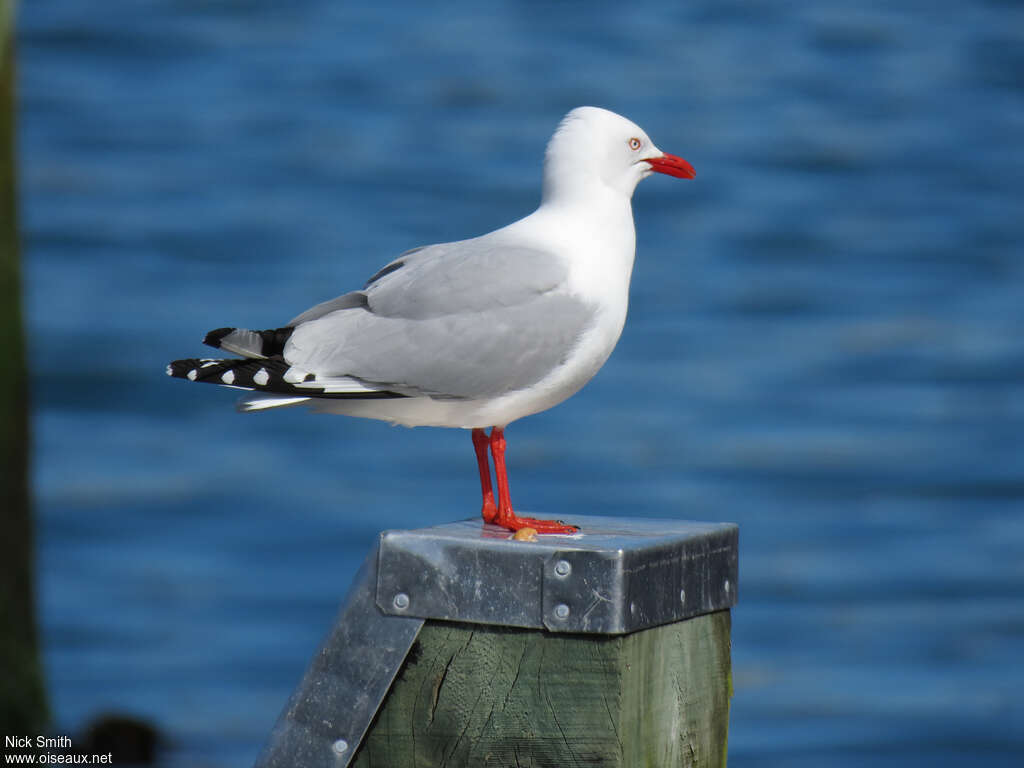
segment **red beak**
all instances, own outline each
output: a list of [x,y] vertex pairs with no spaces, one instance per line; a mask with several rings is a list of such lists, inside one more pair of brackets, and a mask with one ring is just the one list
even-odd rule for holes
[[666,153],[662,157],[650,158],[645,161],[650,164],[653,171],[676,177],[683,178],[692,179],[696,177],[695,171],[691,164],[682,158],[677,156]]

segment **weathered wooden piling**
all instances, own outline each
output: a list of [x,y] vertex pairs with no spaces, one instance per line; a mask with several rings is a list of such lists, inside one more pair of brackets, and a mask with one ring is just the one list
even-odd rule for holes
[[335,625],[279,720],[257,766],[341,767],[404,766],[725,766],[731,680],[728,611],[737,598],[737,528],[728,524],[578,517],[567,520],[582,527],[578,537],[543,536],[539,542],[518,542],[474,519],[416,531],[386,532],[365,563]]
[[423,628],[406,663],[352,763],[361,768],[378,765],[518,766],[725,766],[730,689],[729,611],[722,611],[621,636],[595,636],[429,621]]

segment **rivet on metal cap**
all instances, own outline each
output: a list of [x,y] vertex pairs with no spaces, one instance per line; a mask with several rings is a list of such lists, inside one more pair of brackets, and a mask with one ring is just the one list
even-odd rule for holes
[[563,603],[555,606],[554,611],[554,615],[559,619],[567,619],[570,613],[570,609],[568,605]]
[[338,739],[332,744],[332,748],[335,753],[340,755],[345,753],[348,750],[349,746],[345,739]]
[[393,599],[393,605],[398,610],[404,610],[408,608],[410,603],[409,596],[403,592],[398,592]]
[[681,589],[679,594],[680,602],[685,604],[686,596],[686,594],[685,589]]
[[565,560],[559,560],[554,567],[555,574],[560,577],[567,577],[571,572],[571,564]]

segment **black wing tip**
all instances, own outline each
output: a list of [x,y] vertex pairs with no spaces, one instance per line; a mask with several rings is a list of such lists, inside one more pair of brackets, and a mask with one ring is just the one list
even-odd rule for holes
[[166,366],[166,374],[171,377],[178,378],[187,378],[188,371],[194,369],[198,363],[198,360],[184,359],[173,361]]
[[[223,348],[222,340],[236,332],[247,334],[249,338],[255,336],[259,337],[258,348],[254,347],[250,350],[252,354],[267,357],[282,354],[286,343],[294,330],[294,326],[286,326],[278,328],[256,331],[251,331],[234,327],[226,327],[209,331],[204,338],[203,343],[214,348]],[[230,350],[245,354],[249,354],[234,346]]]
[[222,339],[237,329],[233,327],[226,327],[209,331],[205,336],[203,340],[203,344],[216,348],[220,348]]
[[283,355],[285,346],[294,331],[294,326],[285,326],[279,328],[260,331],[258,333],[261,338],[262,344],[262,354],[266,356]]
[[192,381],[212,381],[226,371],[232,369],[235,364],[244,361],[227,359],[221,360],[202,358],[192,358],[172,361],[166,368],[166,374],[171,377],[185,379]]
[[[285,380],[284,375],[290,368],[281,357],[262,360],[244,359],[218,359],[192,358],[172,361],[166,368],[166,374],[171,377],[197,382],[211,383],[289,396],[300,396],[312,399],[391,399],[408,397],[404,394],[389,390],[379,390],[360,392],[326,392],[315,387],[303,388]],[[313,382],[316,378],[314,374],[308,373],[303,378],[303,382]]]

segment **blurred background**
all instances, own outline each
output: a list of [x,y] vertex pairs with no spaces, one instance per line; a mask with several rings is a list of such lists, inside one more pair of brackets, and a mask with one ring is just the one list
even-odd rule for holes
[[202,334],[219,326],[275,327],[311,305],[355,287],[405,248],[477,235],[531,212],[539,200],[542,149],[563,113],[580,104],[602,105],[636,120],[664,150],[686,157],[699,172],[693,183],[652,177],[633,198],[639,243],[628,326],[610,362],[582,393],[552,411],[515,423],[508,431],[513,500],[521,511],[733,521],[741,524],[740,601],[733,613],[734,696],[730,730],[730,766],[1018,766],[1024,753],[1024,31],[1024,7],[1009,0],[629,3],[375,3],[161,0],[21,2],[17,23],[22,279],[30,381],[40,638],[55,728],[73,735],[103,713],[125,713],[152,723],[164,736],[163,766],[249,766],[381,529],[435,524],[477,514],[480,492],[469,435],[288,411],[247,417],[233,412],[237,393],[165,378],[169,359],[203,355]]

